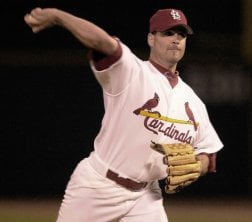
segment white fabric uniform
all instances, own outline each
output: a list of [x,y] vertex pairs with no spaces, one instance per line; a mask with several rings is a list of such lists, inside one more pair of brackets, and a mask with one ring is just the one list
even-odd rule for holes
[[[149,61],[143,61],[134,55],[127,46],[121,43],[122,55],[118,60],[107,68],[99,71],[95,67],[94,62],[91,60],[91,67],[103,90],[105,112],[100,131],[94,141],[94,150],[88,158],[80,162],[69,182],[59,215],[58,222],[69,221],[73,222],[88,221],[96,222],[101,221],[157,221],[162,222],[167,220],[162,204],[161,193],[157,181],[166,177],[166,167],[163,163],[163,156],[150,148],[151,141],[159,143],[191,143],[195,148],[197,153],[217,153],[223,146],[210,121],[204,104],[187,84],[179,76],[177,85],[172,88],[166,77]],[[141,182],[149,182],[146,188],[138,192],[133,192],[121,187],[105,177],[107,169],[117,172],[120,176]],[[144,108],[137,113],[133,112],[156,96],[157,100],[153,107]],[[194,115],[188,115],[185,103]],[[194,121],[187,121],[193,116]],[[95,205],[91,205],[95,199]],[[137,219],[136,215],[142,215]],[[79,209],[83,207],[83,212]]]

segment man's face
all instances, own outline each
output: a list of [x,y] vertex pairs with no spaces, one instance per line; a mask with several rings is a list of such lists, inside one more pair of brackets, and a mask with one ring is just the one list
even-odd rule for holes
[[157,32],[149,34],[148,38],[148,42],[151,49],[151,58],[157,62],[161,65],[170,64],[176,64],[181,60],[183,56],[185,51],[187,34],[185,30],[183,28],[177,27],[161,32]]

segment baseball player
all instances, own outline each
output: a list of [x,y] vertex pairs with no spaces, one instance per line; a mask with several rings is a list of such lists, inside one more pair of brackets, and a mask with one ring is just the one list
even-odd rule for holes
[[[162,193],[158,181],[167,178],[167,193],[177,192],[182,188],[208,172],[215,172],[216,153],[224,147],[209,119],[205,105],[195,93],[182,79],[177,69],[177,65],[184,55],[187,37],[193,33],[183,12],[176,9],[160,9],[150,18],[149,29],[147,39],[150,50],[149,59],[145,61],[139,58],[118,38],[110,35],[105,31],[91,22],[55,8],[36,8],[24,16],[25,22],[29,25],[34,33],[53,26],[60,26],[70,32],[86,47],[90,49],[89,59],[91,68],[103,91],[104,105],[105,111],[100,130],[94,141],[94,148],[90,155],[78,163],[66,187],[65,194],[59,212],[57,222],[82,222],[86,221],[99,222],[109,221],[128,222],[136,222],[140,221],[151,222],[168,222],[167,216],[163,204]],[[176,157],[170,157],[169,148],[175,144]],[[184,160],[192,158],[193,170],[186,169],[189,164]],[[188,154],[190,158],[182,158]],[[193,147],[189,151],[188,146]]]

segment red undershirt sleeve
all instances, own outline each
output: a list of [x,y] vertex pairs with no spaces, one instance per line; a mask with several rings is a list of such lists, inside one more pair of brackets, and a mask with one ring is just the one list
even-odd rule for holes
[[95,68],[99,71],[103,70],[109,67],[117,61],[119,60],[122,54],[122,48],[120,44],[118,44],[118,46],[116,50],[113,54],[109,55],[104,54],[100,52],[94,50],[90,50],[88,54],[88,60],[92,60],[94,63]]
[[216,171],[216,161],[217,153],[211,153],[213,154],[208,154],[209,160],[209,165],[208,172],[215,173]]

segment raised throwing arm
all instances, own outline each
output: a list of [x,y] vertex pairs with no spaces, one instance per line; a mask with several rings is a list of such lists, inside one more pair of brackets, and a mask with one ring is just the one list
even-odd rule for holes
[[116,39],[109,35],[106,31],[89,21],[75,16],[67,12],[54,8],[35,8],[29,13],[24,16],[25,21],[31,28],[34,33],[37,33],[44,29],[52,27],[57,25],[71,32],[85,47],[93,49],[105,54],[108,55],[112,54],[116,50],[118,43]]

